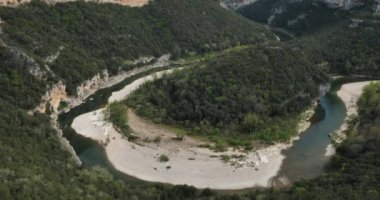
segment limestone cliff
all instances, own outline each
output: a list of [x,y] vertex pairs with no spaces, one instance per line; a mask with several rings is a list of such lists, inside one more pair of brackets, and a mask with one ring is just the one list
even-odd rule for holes
[[41,103],[40,104],[35,110],[36,112],[45,113],[49,110],[52,112],[58,112],[58,110],[61,100],[67,98],[66,87],[60,80],[59,82],[53,85],[46,93],[41,99]]
[[98,90],[104,88],[109,87],[118,83],[129,77],[148,70],[169,65],[169,61],[171,57],[169,53],[158,58],[150,57],[143,57],[131,62],[135,65],[139,66],[132,70],[128,71],[121,71],[118,75],[114,76],[109,76],[108,71],[104,70],[100,72],[90,79],[84,82],[77,87],[75,96],[68,96],[65,84],[61,81],[51,86],[49,90],[46,93],[41,99],[40,105],[35,108],[33,112],[57,114],[61,111],[59,109],[62,101],[65,103],[66,107],[61,109],[65,111],[81,103],[88,97],[93,94]]

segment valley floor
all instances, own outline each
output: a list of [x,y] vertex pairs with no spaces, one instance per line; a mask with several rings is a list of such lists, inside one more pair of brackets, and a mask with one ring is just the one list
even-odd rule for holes
[[[267,147],[250,151],[237,150],[231,148],[224,152],[216,152],[207,148],[199,147],[206,142],[194,138],[186,137],[181,140],[177,139],[177,134],[174,130],[138,117],[132,110],[128,110],[129,129],[139,138],[135,141],[131,141],[114,129],[113,125],[104,118],[105,108],[81,115],[74,119],[72,127],[77,133],[97,141],[103,145],[109,160],[117,170],[134,177],[147,181],[174,184],[185,184],[194,186],[198,188],[208,188],[225,190],[232,189],[242,189],[256,186],[267,187],[271,185],[271,178],[276,176],[281,167],[284,156],[281,152],[292,145],[292,141],[287,143],[280,143]],[[346,105],[348,117],[357,112],[356,103],[362,92],[363,87],[368,85],[370,81],[346,84],[338,91],[338,95]],[[147,81],[160,77],[165,73],[171,73],[173,69],[159,72],[136,80],[119,91],[113,93],[107,101],[112,102],[121,101]],[[304,119],[300,125],[300,132],[306,130],[310,124],[306,119],[312,115],[310,110],[304,114]],[[168,161],[159,161],[162,155],[168,156]],[[348,127],[346,123],[341,126],[340,133]],[[333,148],[329,154],[334,154]]]
[[[292,142],[276,144],[262,149],[245,152],[240,150],[230,149],[224,152],[215,152],[209,149],[198,147],[205,142],[188,137],[182,140],[175,139],[177,135],[171,130],[143,119],[134,114],[130,109],[128,113],[130,130],[141,139],[133,142],[128,140],[114,129],[112,125],[104,120],[104,109],[100,109],[92,112],[81,115],[74,119],[72,127],[77,133],[97,141],[105,147],[106,153],[109,160],[117,170],[140,179],[152,182],[159,182],[173,184],[186,184],[201,188],[224,189],[242,189],[256,186],[269,187],[271,178],[275,176],[280,169],[284,156],[281,154],[282,150],[290,147]],[[155,77],[161,76],[164,72],[159,72],[155,74],[141,78],[126,86],[121,90],[115,93],[109,98],[109,102],[119,101],[123,99],[145,82],[151,80]],[[170,160],[166,162],[160,162],[160,155],[166,155]],[[300,124],[301,131],[305,130],[310,124],[306,122]],[[156,139],[158,135],[160,139]]]

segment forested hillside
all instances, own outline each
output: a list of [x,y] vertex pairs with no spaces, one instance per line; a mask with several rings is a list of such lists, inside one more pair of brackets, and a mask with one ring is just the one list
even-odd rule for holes
[[238,12],[251,20],[270,25],[274,27],[280,27],[289,30],[298,34],[320,30],[321,28],[330,26],[342,19],[349,18],[349,14],[348,11],[337,9],[328,8],[325,2],[321,1],[305,0],[298,1],[284,0],[259,0],[254,3],[248,5],[239,9]]
[[238,12],[255,21],[271,25],[276,28],[281,28],[294,34],[302,36],[289,43],[300,44],[314,62],[323,66],[332,73],[346,75],[350,74],[372,76],[380,77],[380,40],[378,39],[380,34],[380,15],[375,13],[374,9],[376,5],[376,1],[363,1],[364,5],[348,10],[336,9],[330,8],[323,2],[303,0],[305,1],[273,0],[261,0],[240,9]]
[[295,42],[303,46],[310,56],[313,59],[332,73],[346,75],[360,75],[378,77],[380,76],[380,42],[379,38],[380,34],[380,15],[373,15],[372,7],[365,7],[356,11],[352,11],[351,18],[340,21],[333,26],[328,27],[304,37]]
[[[72,94],[78,84],[104,69],[116,74],[119,69],[129,69],[131,61],[142,56],[155,56],[170,53],[177,58],[183,56],[217,50],[240,44],[251,44],[264,42],[271,35],[266,29],[225,10],[212,1],[179,1],[157,0],[147,6],[140,9],[107,4],[76,2],[50,6],[38,1],[16,8],[0,7],[1,28],[0,37],[0,150],[0,199],[170,199],[181,196],[182,189],[159,186],[140,186],[114,180],[104,169],[90,169],[76,166],[71,154],[61,142],[57,132],[51,126],[50,118],[43,114],[27,115],[27,110],[33,109],[46,91],[48,84],[61,80],[66,84]],[[187,191],[185,187],[184,194],[194,192],[194,187]]]
[[45,89],[46,82],[37,79],[31,75],[22,63],[12,59],[12,54],[1,46],[0,51],[0,144],[0,195],[1,199],[76,199],[80,198],[89,199],[109,199],[126,197],[129,199],[135,195],[139,195],[142,199],[158,195],[156,190],[152,187],[151,190],[135,190],[135,186],[128,186],[124,183],[115,181],[109,174],[102,169],[95,170],[78,167],[72,158],[71,154],[61,142],[57,132],[52,128],[49,116],[43,114],[27,115],[27,109],[33,108],[39,101]]
[[145,56],[159,56],[170,52],[176,58],[192,54],[218,50],[241,44],[252,44],[265,41],[271,35],[266,29],[222,8],[216,2],[196,0],[189,1],[183,0],[174,1],[168,0],[156,0],[148,5],[141,8],[125,7],[113,4],[102,4],[79,2],[66,3],[51,6],[39,1],[34,1],[30,4],[24,5],[18,8],[12,8],[0,7],[0,17],[2,21],[2,33],[0,37],[7,44],[18,48],[34,58],[41,68],[46,65],[56,74],[58,79],[63,79],[71,93],[74,93],[74,88],[80,83],[104,69],[108,69],[110,73],[116,74],[120,69],[130,69],[132,60]]
[[182,70],[150,83],[145,84],[141,89],[133,94],[126,103],[130,106],[135,108],[138,114],[156,121],[181,126],[205,135],[216,135],[220,134],[231,135],[242,133],[269,141],[287,140],[296,130],[296,120],[292,121],[293,118],[311,104],[311,101],[319,95],[319,85],[327,82],[327,78],[314,63],[310,62],[304,52],[295,47],[293,48],[278,44],[272,46],[259,46],[232,53],[222,57],[216,57],[205,65]]

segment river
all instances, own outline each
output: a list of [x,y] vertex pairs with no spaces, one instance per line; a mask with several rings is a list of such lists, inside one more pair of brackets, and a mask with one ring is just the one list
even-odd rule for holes
[[299,140],[294,141],[293,146],[283,153],[286,157],[283,162],[281,169],[277,177],[274,178],[275,184],[285,184],[302,179],[311,179],[323,173],[325,165],[328,161],[330,157],[326,155],[327,148],[331,143],[329,136],[329,134],[340,128],[341,124],[343,124],[346,116],[346,109],[342,101],[334,94],[328,93],[320,98],[320,105],[324,111],[323,118],[312,124],[305,132],[301,134]]
[[[324,116],[312,124],[304,133],[300,135],[300,139],[294,142],[293,146],[289,149],[283,152],[286,157],[283,163],[279,175],[273,178],[274,183],[284,183],[293,182],[300,179],[305,178],[309,179],[317,176],[323,173],[325,164],[329,161],[329,157],[325,156],[327,147],[331,142],[328,135],[339,128],[344,121],[346,115],[346,111],[343,103],[336,95],[328,93],[320,98],[320,104],[324,111]],[[80,115],[100,108],[105,106],[109,97],[113,91],[117,91],[137,79],[149,73],[145,73],[140,75],[135,75],[112,87],[99,90],[93,95],[87,98],[84,103],[72,109],[66,113],[60,114],[58,120],[64,134],[63,136],[67,138],[85,167],[100,166],[107,169],[114,177],[138,184],[150,184],[124,174],[116,170],[109,162],[101,145],[91,140],[77,134],[70,126],[74,118]]]

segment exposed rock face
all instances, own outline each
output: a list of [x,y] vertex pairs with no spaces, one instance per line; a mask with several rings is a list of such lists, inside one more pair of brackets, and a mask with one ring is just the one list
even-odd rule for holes
[[327,83],[328,84],[321,84],[319,87],[319,91],[320,91],[319,93],[321,98],[323,96],[330,91],[331,87],[331,84]]
[[378,15],[380,15],[380,0],[375,1],[378,3],[376,4],[375,5],[375,13],[373,14]]
[[60,80],[58,83],[53,85],[46,93],[43,97],[42,97],[40,105],[34,110],[41,113],[46,113],[47,110],[51,110],[53,112],[58,112],[58,110],[61,100],[67,98],[66,87]]
[[[107,75],[109,74],[104,72],[106,71],[104,71],[100,74],[101,73],[99,73],[92,78],[93,79],[88,80],[83,83],[78,87],[76,92],[78,97],[83,98],[84,98],[90,94],[92,90],[99,87],[102,81],[102,77],[105,75],[101,76],[101,74],[107,74]],[[108,79],[108,77],[104,77],[107,79]]]
[[[79,104],[88,97],[94,93],[98,90],[104,88],[109,87],[122,81],[127,78],[137,74],[151,69],[165,66],[169,65],[169,63],[171,56],[169,53],[158,58],[150,57],[142,57],[132,62],[135,64],[146,64],[145,66],[138,67],[132,70],[122,72],[116,76],[110,77],[107,70],[103,70],[103,71],[97,74],[92,78],[84,82],[78,86],[76,92],[77,92],[76,96],[68,96],[64,83],[60,81],[52,86],[41,99],[40,105],[35,108],[33,112],[45,113],[50,111],[53,115],[59,113],[59,106],[62,101],[67,103],[67,107],[65,110],[69,109]],[[157,61],[151,64],[148,64],[147,63],[154,61]]]
[[221,0],[220,3],[223,7],[233,9],[237,9],[246,5],[253,3],[258,0]]
[[61,51],[65,48],[64,46],[60,46],[58,49],[58,51],[52,55],[49,56],[44,59],[44,62],[48,64],[53,63],[60,55]]
[[298,15],[297,17],[291,20],[287,20],[289,21],[287,22],[288,26],[290,26],[296,24],[300,21],[304,19],[306,16],[307,15],[303,13],[303,14]]
[[[2,29],[1,25],[4,23],[0,17],[0,34],[2,34]],[[1,45],[1,44],[0,43],[0,45]]]
[[[89,1],[100,3],[113,3],[127,6],[136,7],[140,7],[145,5],[149,3],[149,0],[86,0],[84,1],[91,2]],[[0,0],[0,6],[18,6],[25,3],[28,3],[32,0]],[[76,1],[74,0],[42,0],[49,4],[63,3],[65,2]]]
[[48,75],[46,71],[31,57],[26,54],[15,47],[9,46],[6,44],[0,39],[0,47],[6,48],[9,55],[9,58],[14,61],[17,65],[29,72],[29,73],[35,77],[40,80],[44,80],[47,79]]
[[267,24],[272,25],[273,22],[276,17],[276,15],[282,14],[285,10],[286,12],[286,6],[283,4],[281,4],[281,5],[275,8],[274,9],[272,15],[268,18],[267,23]]
[[362,0],[324,0],[328,7],[333,8],[341,8],[347,10],[348,10],[356,6],[358,6],[364,4],[360,1]]
[[134,66],[135,65],[146,65],[144,66],[138,67],[130,71],[122,72],[118,75],[114,77],[109,77],[107,69],[96,75],[91,79],[81,84],[77,89],[77,98],[81,101],[85,99],[99,89],[102,88],[108,87],[112,85],[117,84],[117,82],[120,82],[126,78],[151,69],[161,67],[168,65],[171,57],[170,53],[159,57],[153,64],[147,64],[155,60],[155,57],[142,57],[132,62]]

